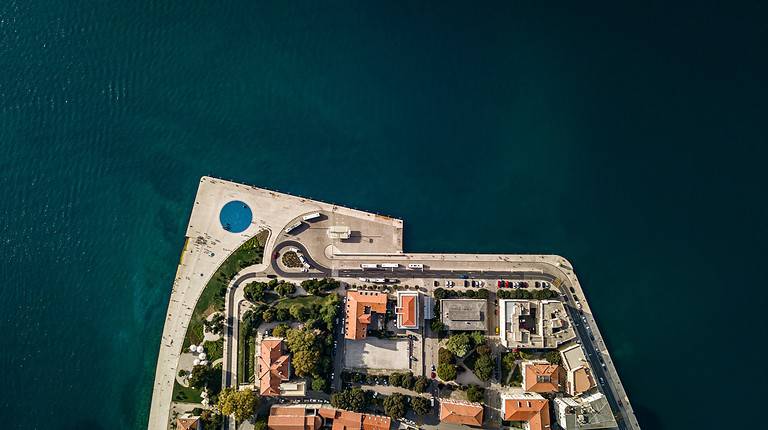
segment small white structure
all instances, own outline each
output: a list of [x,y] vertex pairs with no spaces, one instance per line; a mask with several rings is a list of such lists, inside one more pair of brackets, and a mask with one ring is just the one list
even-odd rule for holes
[[189,350],[191,353],[195,353],[197,350],[197,346],[193,344],[189,346]]
[[338,239],[342,240],[349,239],[351,235],[351,230],[349,226],[336,225],[329,228],[327,233],[329,238],[334,239]]
[[209,362],[208,360],[201,360],[200,363],[200,365],[207,366]]
[[204,351],[204,349],[202,345],[198,345],[196,350],[197,350],[198,353],[203,353]]
[[206,353],[203,352],[199,354],[198,357],[201,360],[205,360],[207,357]]
[[197,366],[200,365],[200,360],[196,358],[195,358],[193,362],[193,366]]

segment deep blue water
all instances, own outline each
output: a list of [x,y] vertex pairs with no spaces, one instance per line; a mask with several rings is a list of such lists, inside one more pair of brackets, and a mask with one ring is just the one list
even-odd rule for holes
[[659,2],[550,5],[546,2],[452,3],[399,2],[17,1],[0,2],[0,250],[0,367],[3,371],[0,420],[7,429],[92,429],[145,428],[162,323],[199,176],[207,174],[404,218],[406,246],[411,251],[560,253],[574,262],[644,429],[711,428],[715,422],[734,429],[758,419],[765,385],[763,332],[766,297],[762,272],[766,233],[765,173],[768,114],[767,6],[700,1],[687,6]]

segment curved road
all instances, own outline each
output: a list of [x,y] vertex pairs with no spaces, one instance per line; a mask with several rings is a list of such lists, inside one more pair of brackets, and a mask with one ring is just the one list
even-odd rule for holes
[[[608,351],[604,343],[598,348],[589,324],[582,321],[582,316],[590,318],[595,325],[594,318],[590,315],[585,316],[582,311],[574,307],[576,294],[571,291],[569,278],[564,274],[561,278],[552,274],[533,271],[512,272],[506,271],[422,270],[409,270],[404,267],[396,269],[344,269],[337,272],[336,277],[371,277],[374,273],[389,278],[458,278],[465,275],[471,279],[494,280],[498,279],[521,280],[542,280],[553,282],[557,279],[564,279],[563,283],[557,288],[568,300],[566,308],[575,327],[579,340],[583,346],[595,376],[611,406],[614,411],[625,411],[624,404],[619,405],[619,400],[613,388],[613,384],[620,384],[617,373],[611,374],[607,371],[613,368],[613,362],[608,362],[609,367],[603,368],[602,350]],[[286,278],[305,278],[315,276],[331,277],[333,270],[323,266],[314,260],[303,244],[292,239],[275,244],[270,254],[270,266],[277,275]],[[307,262],[315,270],[310,272],[286,272],[280,268],[274,256],[287,247],[295,247],[302,253]],[[259,276],[259,273],[248,273],[235,280],[229,295],[229,311],[227,317],[233,323],[228,325],[227,336],[231,338],[238,319],[230,319],[234,305],[234,290],[245,281]],[[624,420],[617,420],[620,429],[637,427],[631,423],[627,424]],[[225,386],[231,386],[231,372],[225,372]],[[227,351],[231,362],[231,342],[228,343]],[[561,272],[560,267],[552,266]],[[579,299],[586,301],[585,296]]]

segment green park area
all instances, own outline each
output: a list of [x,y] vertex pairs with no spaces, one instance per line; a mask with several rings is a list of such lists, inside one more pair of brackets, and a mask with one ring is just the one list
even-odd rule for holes
[[269,235],[269,231],[263,230],[245,242],[226,259],[207,283],[193,311],[184,342],[183,348],[187,348],[189,345],[202,343],[203,337],[203,320],[213,313],[224,309],[224,299],[227,287],[230,282],[240,270],[252,265],[261,263],[263,258],[263,250]]

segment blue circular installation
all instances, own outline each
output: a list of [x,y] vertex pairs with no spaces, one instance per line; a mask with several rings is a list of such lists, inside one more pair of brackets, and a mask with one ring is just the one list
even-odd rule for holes
[[252,211],[243,201],[231,201],[224,205],[220,212],[220,221],[223,228],[227,231],[234,233],[239,233],[245,231],[250,225],[252,221]]

